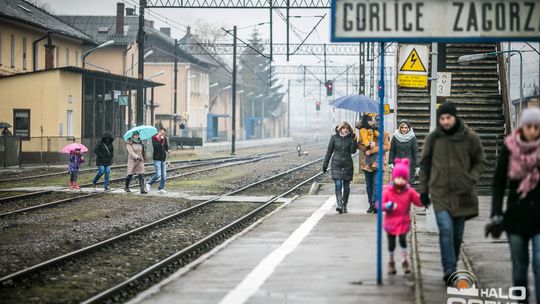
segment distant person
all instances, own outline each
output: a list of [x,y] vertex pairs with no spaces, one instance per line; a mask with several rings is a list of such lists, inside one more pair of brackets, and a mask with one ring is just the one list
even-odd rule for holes
[[[377,204],[378,198],[377,196],[378,180],[377,174],[378,170],[382,170],[384,175],[385,169],[385,165],[383,160],[383,164],[379,165],[376,160],[379,149],[379,138],[381,135],[379,132],[379,126],[380,120],[379,116],[375,116],[374,119],[369,119],[368,122],[373,131],[376,131],[374,140],[367,148],[362,144],[358,144],[358,147],[363,154],[367,156],[372,156],[373,163],[371,165],[371,170],[368,171],[364,170],[364,174],[366,186],[366,191],[368,195],[368,200],[369,206],[366,213],[377,213]],[[390,135],[388,132],[384,132],[383,137],[383,153],[386,153],[390,148]],[[384,155],[382,159],[385,159]]]
[[395,165],[394,160],[397,158],[406,158],[410,160],[410,172],[415,174],[410,177],[410,182],[414,181],[414,178],[418,176],[420,170],[419,165],[419,157],[418,142],[410,121],[406,120],[401,120],[398,125],[398,126],[393,135],[390,146],[388,162],[389,164],[389,169],[392,170]]
[[164,194],[168,191],[164,190],[166,178],[166,161],[167,153],[171,153],[170,152],[166,136],[166,128],[161,127],[156,135],[152,136],[153,154],[153,164],[155,171],[154,175],[149,179],[146,185],[146,190],[151,192],[151,185],[159,179],[160,181],[159,183],[158,192]]
[[110,176],[112,161],[114,155],[114,151],[113,144],[114,138],[107,131],[96,145],[93,151],[96,155],[96,164],[98,168],[97,174],[94,178],[92,183],[94,188],[96,188],[96,184],[103,175],[105,175],[104,180],[104,190],[106,191],[110,190],[109,185]]
[[444,103],[439,108],[437,113],[438,127],[427,136],[423,148],[420,164],[420,197],[424,206],[429,206],[432,201],[439,230],[439,240],[444,283],[457,269],[457,263],[462,242],[465,221],[478,215],[478,196],[476,188],[485,167],[485,161],[483,148],[479,136],[458,117],[455,105],[451,103]]
[[124,188],[125,192],[131,192],[130,187],[130,183],[134,174],[138,175],[138,180],[141,194],[146,194],[144,179],[144,174],[145,148],[144,144],[140,138],[139,132],[135,131],[131,137],[127,142],[128,159],[127,168],[127,175]]
[[336,205],[336,211],[341,214],[344,213],[348,213],[347,207],[350,191],[350,182],[353,180],[354,166],[351,154],[355,154],[357,150],[357,143],[354,137],[353,129],[349,123],[344,121],[336,128],[336,132],[330,139],[324,161],[323,166],[323,172],[326,173],[331,158],[331,170],[332,178],[335,184]]
[[[535,290],[537,302],[540,303],[540,173],[540,111],[537,107],[524,110],[521,119],[519,128],[506,138],[499,157],[494,178],[492,200],[491,223],[486,226],[486,236],[490,233],[498,239],[503,230],[506,231],[511,253],[513,286],[523,286],[527,288],[527,300],[531,296],[528,289],[529,243],[532,243],[532,262],[535,281]],[[505,211],[503,213],[503,199],[508,186],[509,192]]]
[[12,136],[12,134],[10,130],[9,131],[8,127],[4,127],[2,130],[2,136]]
[[392,275],[397,273],[394,257],[394,253],[396,246],[396,238],[398,238],[401,251],[402,268],[405,274],[410,274],[407,247],[407,233],[409,232],[411,220],[410,215],[411,204],[422,206],[419,195],[409,184],[409,178],[410,168],[409,159],[406,158],[402,159],[396,158],[394,164],[394,169],[392,172],[392,182],[384,187],[382,198],[382,205],[385,213],[384,218],[384,228],[387,234],[389,255],[388,273]]
[[80,164],[84,163],[84,158],[82,154],[80,149],[75,149],[70,152],[68,170],[70,175],[70,179],[69,188],[70,190],[79,189],[80,189],[80,187],[77,181],[80,167]]

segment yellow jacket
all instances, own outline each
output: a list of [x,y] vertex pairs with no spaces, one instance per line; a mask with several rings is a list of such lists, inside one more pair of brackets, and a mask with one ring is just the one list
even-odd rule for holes
[[367,147],[369,146],[369,143],[375,141],[375,138],[378,138],[379,134],[379,132],[375,130],[365,128],[361,128],[363,129],[360,129],[360,136],[362,144]]

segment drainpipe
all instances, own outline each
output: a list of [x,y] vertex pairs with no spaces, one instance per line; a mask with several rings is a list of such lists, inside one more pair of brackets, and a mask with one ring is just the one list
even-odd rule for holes
[[47,34],[34,41],[33,44],[32,48],[33,52],[33,71],[37,71],[37,59],[38,55],[37,48],[37,44],[42,40],[48,37],[51,32],[49,31],[48,30]]
[[55,68],[54,67],[54,50],[56,46],[52,43],[52,33],[53,32],[49,31],[47,37],[47,43],[45,46],[45,68],[46,70]]

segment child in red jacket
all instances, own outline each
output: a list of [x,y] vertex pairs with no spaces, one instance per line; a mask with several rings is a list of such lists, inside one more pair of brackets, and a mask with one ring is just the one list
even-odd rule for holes
[[420,207],[422,206],[419,195],[408,183],[409,177],[409,159],[404,158],[402,159],[395,159],[395,165],[392,174],[392,182],[384,187],[382,204],[384,213],[384,228],[387,233],[389,250],[389,256],[388,273],[393,275],[397,273],[394,258],[394,253],[396,246],[396,238],[399,238],[399,242],[401,249],[402,263],[402,267],[405,274],[410,273],[407,250],[407,234],[410,229],[410,211],[412,203]]

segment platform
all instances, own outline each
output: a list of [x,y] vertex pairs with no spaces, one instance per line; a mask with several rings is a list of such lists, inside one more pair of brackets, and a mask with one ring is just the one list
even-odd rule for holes
[[385,275],[384,286],[376,285],[376,228],[374,215],[365,213],[367,197],[363,195],[351,195],[350,214],[337,214],[334,209],[335,199],[332,195],[310,195],[299,198],[247,233],[233,241],[201,263],[192,271],[181,270],[167,280],[140,295],[131,303],[236,303],[401,303],[414,303],[414,277],[398,272],[397,276],[389,278]]

